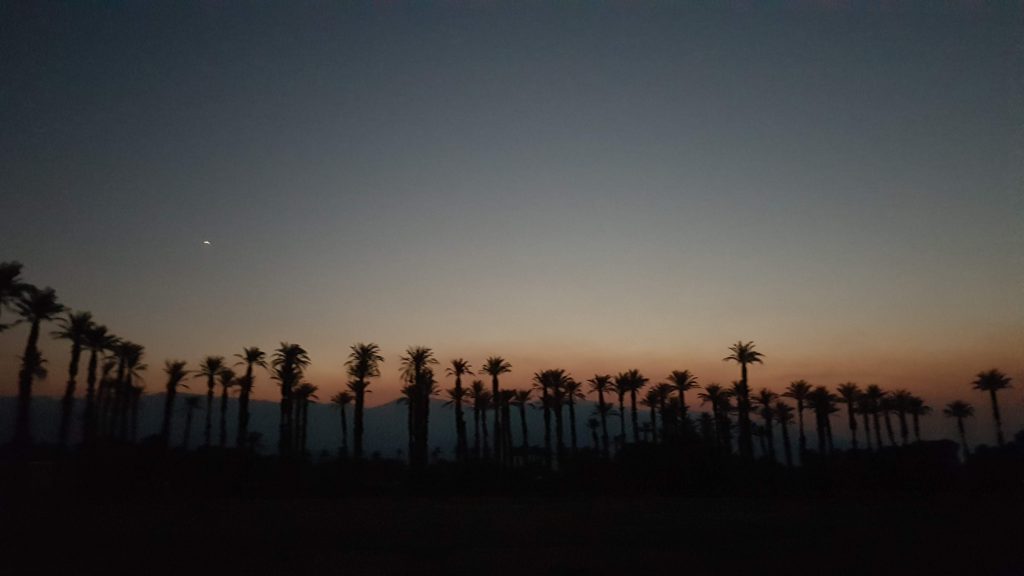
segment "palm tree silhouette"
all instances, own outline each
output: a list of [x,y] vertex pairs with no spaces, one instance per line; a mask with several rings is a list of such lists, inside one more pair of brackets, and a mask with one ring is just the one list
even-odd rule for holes
[[879,409],[881,412],[883,417],[890,446],[896,446],[896,441],[893,427],[891,417],[896,408],[896,404],[893,394],[888,392],[879,400]]
[[585,398],[582,389],[582,384],[576,381],[570,377],[565,381],[563,386],[564,396],[568,409],[570,424],[571,449],[574,456],[577,454],[578,447],[577,432],[575,408],[576,400]]
[[456,435],[456,459],[463,462],[466,458],[468,451],[466,424],[463,409],[463,403],[466,393],[461,380],[462,376],[474,374],[468,361],[461,358],[450,360],[450,366],[446,369],[446,374],[455,377],[455,385],[449,395],[455,409]]
[[189,395],[185,398],[186,416],[185,428],[183,432],[182,445],[183,450],[186,451],[189,449],[193,416],[195,410],[201,407],[200,398],[194,395]]
[[26,284],[15,304],[17,312],[21,320],[30,324],[30,329],[19,373],[17,409],[14,436],[14,443],[17,448],[26,449],[32,444],[31,425],[31,405],[33,380],[47,376],[44,366],[45,361],[38,348],[38,340],[41,323],[52,320],[65,309],[57,302],[56,293],[52,288],[39,289]]
[[872,450],[871,430],[869,417],[872,415],[872,401],[868,396],[866,392],[861,392],[857,397],[855,404],[855,412],[861,415],[865,441],[865,450]]
[[606,459],[609,455],[609,437],[607,423],[608,406],[606,403],[604,395],[612,391],[612,379],[610,375],[606,375],[595,374],[593,378],[587,380],[590,391],[598,394],[598,400],[597,411],[600,418],[601,430],[601,448]]
[[897,414],[900,427],[901,445],[906,445],[909,440],[909,429],[907,420],[907,416],[910,409],[911,400],[913,396],[910,392],[901,389],[892,394],[893,407]]
[[499,375],[511,372],[511,364],[500,356],[491,356],[486,359],[481,369],[482,372],[491,376],[491,395],[494,406],[495,415],[494,436],[493,441],[495,458],[500,461],[504,458],[501,448],[505,443],[501,436],[502,425],[499,420],[500,416]]
[[64,395],[61,402],[61,414],[58,433],[58,442],[60,447],[66,447],[70,429],[71,418],[73,413],[77,379],[82,351],[86,344],[87,335],[94,325],[91,314],[87,312],[78,312],[76,313],[68,313],[66,317],[58,319],[61,328],[52,334],[55,338],[67,340],[71,343],[71,352],[68,370],[68,378]]
[[348,442],[346,406],[352,402],[354,398],[352,394],[346,391],[342,391],[333,395],[330,400],[333,405],[338,408],[340,414],[341,434],[341,443],[339,452],[342,457],[347,457],[348,453]]
[[806,406],[807,398],[812,389],[811,385],[806,381],[801,379],[790,383],[782,396],[790,398],[796,401],[797,405],[798,429],[799,438],[798,443],[799,452],[802,459],[807,449],[803,414]]
[[[0,262],[0,315],[5,307],[10,310],[28,286],[20,280],[20,274],[23,266],[20,262],[14,261],[9,262]],[[10,326],[0,323],[0,332],[2,332]]]
[[637,405],[637,393],[646,385],[649,380],[645,377],[636,369],[631,369],[616,376],[616,380],[624,379],[627,383],[627,389],[630,395],[631,413],[631,420],[634,442],[639,441],[639,437]]
[[[735,410],[737,414],[737,422],[739,435],[738,440],[738,447],[741,457],[749,460],[753,457],[752,430],[752,423],[749,416],[751,409],[750,393],[748,385],[744,381],[741,380],[737,381],[733,381],[730,389],[731,397],[736,398],[736,405]],[[743,444],[744,426],[746,427],[747,443],[747,451],[743,452]],[[745,420],[746,425],[742,424]]]
[[531,389],[515,390],[514,396],[511,402],[518,407],[521,425],[522,446],[524,462],[528,458],[530,445],[527,425],[526,408],[531,399],[532,393]]
[[748,364],[762,363],[763,354],[754,350],[754,343],[739,341],[730,347],[731,354],[723,359],[723,361],[733,361],[741,365],[741,382],[743,386],[737,389],[741,393],[736,395],[737,401],[737,410],[739,422],[739,450],[741,455],[746,458],[750,458],[752,454],[751,424],[749,414],[750,405],[749,398]]
[[279,455],[283,458],[289,457],[292,452],[293,441],[292,432],[293,428],[292,419],[292,396],[294,388],[300,384],[304,371],[311,364],[307,351],[299,345],[282,342],[272,358],[273,379],[279,383],[281,393],[279,431]]
[[820,454],[824,455],[831,451],[832,445],[831,439],[830,416],[835,410],[834,404],[837,397],[832,394],[823,386],[816,386],[808,395],[807,399],[811,408],[815,414],[818,442],[817,447]]
[[350,347],[350,351],[346,364],[347,372],[350,379],[347,385],[354,395],[354,424],[353,428],[354,450],[354,456],[357,460],[362,458],[363,450],[365,397],[371,378],[380,377],[380,364],[384,359],[380,353],[380,347],[374,343],[358,343]]
[[237,385],[236,376],[235,372],[229,368],[225,367],[217,373],[217,380],[221,387],[220,408],[219,433],[219,448],[225,448],[227,443],[227,416],[229,389]]
[[311,402],[315,402],[318,398],[316,394],[318,387],[308,382],[301,382],[294,390],[295,405],[296,441],[296,447],[299,453],[305,457],[308,453],[307,446],[308,428],[308,407]]
[[911,396],[908,402],[908,413],[913,417],[913,426],[915,441],[921,442],[920,423],[920,417],[927,415],[931,412],[931,408],[925,404],[924,400],[917,396]]
[[685,392],[694,388],[698,388],[697,377],[688,370],[684,370],[680,371],[676,370],[669,374],[667,380],[670,385],[677,394],[679,400],[681,420],[685,420],[688,409],[685,399]]
[[87,370],[87,378],[86,401],[83,419],[83,441],[87,444],[91,444],[96,434],[97,404],[97,381],[100,355],[111,351],[117,341],[116,337],[109,333],[105,325],[93,325],[86,335],[85,345],[89,349],[90,355]]
[[[461,461],[465,459],[465,455],[460,447],[458,438],[460,425],[459,417],[463,411],[462,409],[468,397],[468,389],[460,386],[454,386],[444,390],[445,396],[448,399],[444,402],[444,406],[453,406],[454,421],[456,433],[456,443],[454,452],[457,461]],[[464,427],[464,420],[463,423],[463,432],[465,432]]]
[[136,443],[138,436],[139,414],[139,406],[141,397],[145,394],[145,385],[132,385],[130,388],[130,395],[129,399],[131,416],[131,420],[130,439],[132,443]]
[[1011,379],[1000,371],[996,369],[993,369],[977,373],[976,379],[972,382],[973,389],[989,393],[992,406],[993,418],[996,434],[997,442],[999,446],[1004,446],[1004,440],[1001,417],[998,403],[997,394],[998,391],[1011,388]]
[[144,354],[144,346],[128,342],[122,344],[125,357],[123,380],[119,387],[119,408],[115,420],[119,424],[117,436],[123,440],[128,438],[129,413],[135,388],[135,380],[142,380],[141,372],[147,369],[147,365],[142,363],[142,358]]
[[547,369],[533,375],[534,386],[542,392],[540,402],[544,413],[545,435],[545,462],[550,467],[552,463],[551,414],[555,412],[556,426],[556,437],[559,460],[560,462],[563,456],[564,443],[562,439],[561,410],[561,401],[564,397],[564,386],[572,378],[566,374],[565,369]]
[[599,440],[598,431],[600,428],[600,421],[596,417],[591,416],[587,420],[586,424],[591,433],[591,445],[594,451],[601,449],[600,438]]
[[413,431],[413,452],[410,456],[410,463],[415,469],[424,469],[428,462],[428,443],[429,409],[430,397],[434,391],[435,382],[431,366],[439,362],[434,358],[432,349],[421,346],[416,346],[406,349],[406,355],[401,357],[401,372],[406,383],[413,386],[412,405]]
[[719,444],[724,448],[727,453],[731,451],[730,425],[727,414],[730,409],[729,400],[733,392],[723,388],[720,384],[712,383],[704,387],[704,392],[699,393],[698,397],[703,403],[711,403],[712,412],[716,427],[716,437]]
[[774,414],[779,424],[781,430],[786,462],[787,467],[792,467],[793,463],[791,445],[788,430],[789,424],[793,422],[793,408],[787,404],[781,401],[777,401],[774,406]]
[[652,436],[651,442],[657,444],[658,442],[658,436],[657,432],[658,428],[657,417],[657,413],[659,405],[659,394],[656,388],[653,387],[648,389],[641,401],[640,405],[650,409],[650,419],[649,424]]
[[943,410],[943,414],[947,417],[956,418],[959,435],[965,458],[970,454],[969,447],[967,442],[964,424],[964,419],[974,416],[974,409],[972,405],[964,401],[956,400],[948,404]]
[[179,385],[187,388],[182,382],[184,378],[188,375],[190,371],[186,369],[187,362],[183,361],[175,361],[169,360],[165,362],[164,372],[167,376],[166,390],[162,423],[160,436],[162,444],[167,447],[171,433],[172,417],[177,389]]
[[[887,395],[877,384],[872,384],[867,386],[863,396],[867,402],[867,409],[871,412],[875,437],[876,449],[881,451],[882,445],[882,439],[880,423],[880,414],[882,410],[882,404]],[[891,426],[890,428],[890,440],[891,438]]]
[[242,353],[234,355],[241,360],[235,365],[242,364],[246,366],[244,375],[239,382],[240,387],[238,425],[236,439],[236,446],[244,449],[248,447],[248,430],[250,418],[249,407],[249,400],[254,384],[254,367],[267,368],[266,353],[257,347],[244,347]]
[[205,423],[204,436],[204,446],[209,447],[212,441],[212,420],[214,395],[217,375],[225,368],[224,359],[222,356],[207,356],[200,362],[200,367],[195,376],[197,378],[205,378],[207,386]]
[[846,405],[848,420],[848,426],[851,435],[852,449],[858,450],[857,423],[855,416],[855,405],[861,394],[859,387],[854,382],[847,382],[840,385],[837,389],[840,401]]
[[764,421],[764,435],[768,450],[768,457],[770,461],[774,463],[776,459],[775,449],[773,435],[773,421],[775,417],[775,412],[773,406],[779,395],[763,387],[757,395],[754,400],[761,408],[760,413]]
[[483,438],[483,443],[486,447],[487,442],[486,419],[486,412],[490,399],[490,394],[486,389],[482,380],[473,380],[469,389],[468,395],[472,403],[474,414],[474,458],[481,458],[481,438]]

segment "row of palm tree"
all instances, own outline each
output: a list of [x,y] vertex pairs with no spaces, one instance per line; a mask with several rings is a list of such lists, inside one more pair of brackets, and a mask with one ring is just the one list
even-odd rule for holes
[[[689,370],[677,370],[639,396],[650,380],[635,368],[614,375],[598,373],[584,383],[598,402],[587,422],[595,449],[608,456],[627,442],[626,414],[628,397],[632,442],[670,443],[693,431],[685,393],[701,387],[698,398],[711,409],[696,422],[708,441],[720,449],[731,453],[734,432],[739,456],[752,459],[755,437],[765,458],[776,460],[774,430],[780,430],[787,463],[793,463],[788,428],[796,413],[799,454],[807,453],[804,412],[813,413],[819,454],[834,450],[830,416],[844,405],[852,448],[859,449],[862,435],[865,449],[880,450],[884,444],[880,423],[884,421],[889,445],[897,445],[892,417],[896,416],[901,446],[908,444],[911,426],[915,440],[921,441],[920,418],[932,411],[922,399],[905,390],[885,391],[873,384],[863,389],[850,382],[839,385],[835,392],[800,380],[791,383],[781,395],[765,388],[752,396],[747,367],[764,361],[752,342],[738,341],[723,360],[740,364],[740,378],[727,388],[713,382],[703,387]],[[31,442],[30,409],[33,381],[46,373],[38,344],[42,323],[55,320],[60,328],[52,336],[70,342],[71,354],[57,432],[61,447],[68,443],[82,355],[88,352],[83,435],[86,444],[100,437],[135,441],[138,427],[138,401],[143,393],[144,347],[111,334],[105,326],[96,323],[89,312],[71,312],[58,302],[53,288],[39,289],[20,280],[20,263],[0,263],[0,310],[13,310],[30,331],[20,367],[14,443],[22,447]],[[586,396],[583,385],[562,368],[535,372],[530,390],[501,389],[499,378],[513,367],[499,355],[486,358],[479,373],[491,376],[490,389],[479,379],[464,387],[462,378],[475,375],[471,364],[462,357],[450,360],[445,374],[454,378],[454,387],[445,390],[448,406],[454,406],[455,458],[490,458],[503,465],[511,464],[516,451],[525,455],[530,448],[526,412],[528,405],[543,411],[545,462],[563,461],[567,450],[578,451],[576,404]],[[255,381],[255,367],[269,370],[280,391],[279,452],[284,456],[307,451],[308,405],[317,400],[317,388],[303,379],[311,359],[299,344],[282,343],[270,359],[257,347],[245,347],[234,365],[246,367],[239,377],[222,356],[205,356],[194,373],[180,359],[165,362],[165,404],[160,440],[169,444],[176,396],[190,374],[206,381],[204,447],[213,445],[213,407],[216,388],[220,387],[218,446],[228,447],[228,395],[237,387],[239,411],[235,431],[235,446],[245,448],[249,442],[249,402]],[[430,400],[439,393],[433,367],[438,363],[430,347],[410,347],[400,359],[403,401],[408,405],[409,451],[411,464],[421,468],[427,461]],[[341,410],[341,454],[348,454],[347,404],[354,404],[353,456],[363,457],[365,397],[384,360],[378,344],[353,344],[345,364],[348,390],[334,395],[330,401]],[[1010,378],[995,369],[979,373],[973,387],[990,395],[998,444],[1004,443],[997,392],[1010,387]],[[942,413],[956,419],[964,452],[968,451],[963,421],[973,415],[973,407],[960,400],[950,403]],[[513,449],[511,406],[518,407],[522,445]],[[183,444],[188,446],[192,415],[199,401],[189,403]],[[470,451],[465,408],[473,409],[474,440]],[[611,440],[608,418],[619,416],[619,434]],[[641,425],[637,405],[650,409],[649,423]],[[569,438],[567,447],[563,420],[568,417]],[[795,409],[782,401],[782,397],[795,401]]]

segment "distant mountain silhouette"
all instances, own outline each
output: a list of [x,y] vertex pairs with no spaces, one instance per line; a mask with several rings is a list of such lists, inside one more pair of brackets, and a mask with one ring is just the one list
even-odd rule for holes
[[[366,409],[366,451],[368,458],[376,453],[385,458],[407,458],[407,406],[393,402]],[[317,457],[324,450],[333,457],[340,446],[340,419],[337,409],[326,403],[310,405],[308,442],[310,455]],[[456,439],[453,408],[440,400],[433,400],[431,405],[429,443],[431,453],[439,447],[444,458],[453,459]],[[250,431],[262,435],[258,448],[262,454],[276,453],[279,415],[278,403],[269,401],[250,401]],[[53,443],[57,441],[60,416],[60,400],[52,397],[35,397],[32,401],[32,428],[34,440],[39,443]],[[164,394],[142,396],[139,407],[139,440],[160,433]],[[5,443],[13,437],[16,405],[16,397],[0,397],[0,443]],[[185,424],[186,411],[184,399],[190,394],[179,394],[176,401],[170,447],[180,447]],[[586,419],[593,411],[594,403],[580,400],[577,404],[577,431],[581,447],[589,446],[590,433],[586,426]],[[533,446],[543,446],[543,416],[540,410],[529,408],[527,414],[528,432]],[[203,411],[197,411],[194,416],[191,445],[194,449],[202,444]],[[82,403],[79,402],[73,418],[70,439],[73,445],[81,440]],[[228,409],[229,427],[232,431],[237,424],[238,398],[230,398]],[[518,411],[513,411],[513,445],[517,447],[521,444]],[[469,443],[473,442],[472,410],[467,409]],[[213,417],[215,430],[220,418],[216,405]],[[489,423],[493,427],[493,414],[489,412]],[[349,406],[349,427],[353,417]],[[641,415],[641,423],[646,421],[646,415]]]

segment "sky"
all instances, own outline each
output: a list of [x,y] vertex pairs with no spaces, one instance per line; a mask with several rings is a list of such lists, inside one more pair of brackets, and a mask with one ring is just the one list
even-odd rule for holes
[[[638,2],[115,2],[49,2],[0,6],[0,260],[20,260],[27,281],[55,287],[65,305],[90,312],[116,334],[146,346],[147,390],[159,392],[163,360],[234,354],[253,344],[269,351],[283,341],[301,343],[312,355],[308,378],[327,395],[343,388],[346,349],[360,340],[380,343],[386,359],[370,405],[396,398],[399,354],[409,345],[431,346],[442,361],[461,355],[478,367],[487,355],[500,354],[513,364],[510,386],[526,386],[533,371],[561,366],[580,378],[637,367],[656,381],[673,369],[691,369],[705,383],[737,380],[738,368],[721,360],[736,340],[754,341],[766,360],[751,371],[751,386],[780,390],[795,378],[830,386],[849,381],[920,392],[934,406],[963,397],[987,414],[987,398],[968,387],[976,372],[995,367],[1013,376],[1016,388],[1003,397],[1009,428],[1024,426],[1024,198],[1024,53],[1021,3],[769,2],[698,3]],[[0,334],[0,394],[12,394],[26,328]],[[35,386],[39,394],[59,394],[67,363],[64,343],[43,343],[51,376]],[[277,390],[263,377],[256,396],[272,400]]]

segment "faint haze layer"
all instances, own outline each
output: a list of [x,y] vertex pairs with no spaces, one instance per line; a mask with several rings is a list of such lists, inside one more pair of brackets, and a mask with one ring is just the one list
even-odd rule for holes
[[[560,365],[579,377],[636,366],[655,379],[673,369],[690,368],[705,382],[738,379],[735,368],[720,361],[733,341],[754,340],[767,357],[751,374],[751,386],[780,388],[797,377],[830,386],[848,380],[984,402],[967,389],[975,372],[996,366],[1022,381],[1022,305],[1022,17],[1021,3],[732,3],[376,3],[45,2],[0,6],[0,259],[24,261],[27,281],[56,287],[64,304],[91,311],[116,334],[146,345],[148,363],[240,352],[243,346],[299,342],[311,352],[310,379],[325,390],[341,389],[346,347],[358,341],[377,341],[387,358],[372,404],[396,397],[398,354],[409,344],[431,345],[441,359],[462,355],[478,366],[487,354],[501,354],[514,364],[508,385],[524,386],[533,370]],[[0,393],[12,394],[24,327],[0,335]],[[56,394],[67,359],[65,347],[46,342],[51,376],[37,390]],[[278,392],[261,375],[255,395],[272,399]]]

